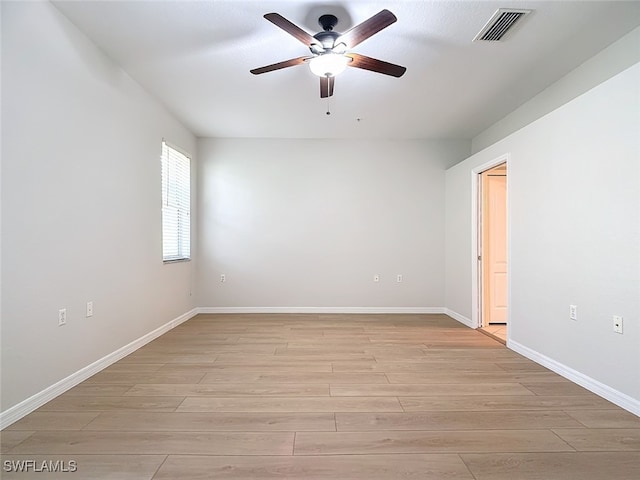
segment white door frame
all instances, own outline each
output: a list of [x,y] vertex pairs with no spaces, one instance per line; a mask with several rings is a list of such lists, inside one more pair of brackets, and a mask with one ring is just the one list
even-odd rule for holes
[[[506,153],[471,170],[471,217],[472,223],[471,234],[472,238],[471,259],[471,271],[472,315],[471,322],[472,328],[480,328],[480,279],[479,262],[478,258],[480,254],[479,249],[479,224],[478,219],[480,210],[478,201],[479,190],[480,174],[502,163],[506,163],[507,171],[507,265],[511,266],[510,251],[510,228],[511,224],[509,202],[509,172],[510,153]],[[511,326],[511,268],[507,270],[508,298],[507,324]],[[507,342],[510,338],[510,329],[507,329]]]

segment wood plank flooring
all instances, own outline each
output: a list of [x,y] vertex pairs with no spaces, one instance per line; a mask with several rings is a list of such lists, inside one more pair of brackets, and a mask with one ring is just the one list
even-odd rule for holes
[[[1,432],[2,479],[108,479],[156,480],[191,479],[390,480],[414,478],[424,480],[564,480],[580,478],[591,480],[640,479],[640,419],[508,349],[494,339],[467,328],[444,315],[255,315],[200,315],[183,324],[72,389]],[[7,466],[24,469],[28,460],[38,467],[75,462],[77,472],[9,472]]]

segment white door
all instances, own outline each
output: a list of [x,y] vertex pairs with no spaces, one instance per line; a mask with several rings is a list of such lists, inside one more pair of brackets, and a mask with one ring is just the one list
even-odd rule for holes
[[482,173],[482,213],[481,217],[482,239],[482,303],[483,325],[507,322],[507,203],[507,178],[504,164]]

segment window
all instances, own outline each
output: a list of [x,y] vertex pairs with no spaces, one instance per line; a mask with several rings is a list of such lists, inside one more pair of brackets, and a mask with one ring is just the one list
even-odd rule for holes
[[168,145],[163,140],[162,145],[161,167],[162,171],[162,228],[163,262],[170,262],[190,259],[190,158]]

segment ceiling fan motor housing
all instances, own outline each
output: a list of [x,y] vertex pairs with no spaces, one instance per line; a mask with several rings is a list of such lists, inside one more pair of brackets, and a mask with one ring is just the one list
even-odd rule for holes
[[[319,17],[318,22],[321,27],[322,27],[323,31],[316,34],[314,38],[320,42],[325,53],[334,48],[335,42],[340,35],[339,33],[333,31],[339,20],[333,15],[327,14]],[[317,54],[322,53],[312,48],[312,52]]]
[[319,17],[318,22],[323,29],[323,31],[316,34],[314,38],[319,41],[326,52],[334,48],[336,40],[340,37],[340,33],[333,31],[339,20],[333,15],[327,14]]
[[324,31],[317,34],[313,37],[318,40],[322,45],[325,50],[331,50],[335,45],[335,41],[340,37],[339,33],[331,31]]

